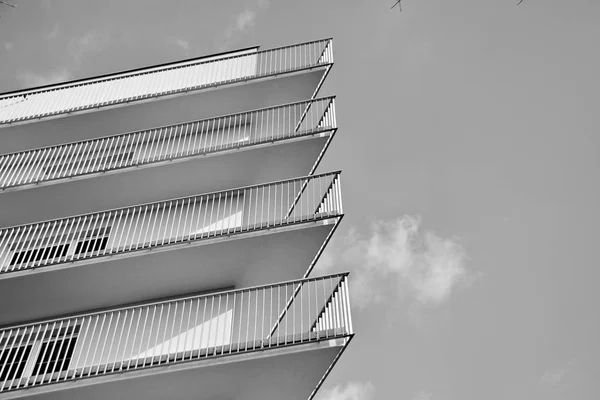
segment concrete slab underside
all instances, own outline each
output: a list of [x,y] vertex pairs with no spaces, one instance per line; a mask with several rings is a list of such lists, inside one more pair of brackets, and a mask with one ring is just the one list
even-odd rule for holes
[[195,293],[229,287],[241,288],[302,278],[335,224],[308,223],[299,226],[295,229],[249,237],[245,234],[239,234],[238,239],[219,241],[200,246],[186,245],[162,252],[152,251],[139,252],[139,256],[111,260],[59,269],[47,267],[15,277],[5,274],[0,281],[0,326],[109,307]]
[[[132,374],[125,373],[99,378],[90,378],[88,382],[84,380],[59,384],[54,387],[47,386],[45,390],[57,390],[33,395],[22,390],[23,397],[39,400],[109,400],[113,399],[146,400],[262,400],[272,399],[306,400],[317,385],[319,381],[342,347],[338,346],[328,347],[327,342],[316,344],[299,345],[285,349],[269,350],[244,356],[245,360],[214,365],[210,365],[205,361],[190,363],[188,369],[182,369],[175,366],[156,368],[154,374],[131,378]],[[10,397],[15,398],[20,393],[14,392]],[[278,355],[268,356],[277,351]],[[45,389],[41,386],[34,391]],[[95,380],[100,383],[90,385]]]
[[202,90],[165,98],[161,98],[141,103],[133,103],[112,108],[42,120],[18,125],[0,127],[0,154],[9,153],[70,142],[107,136],[193,120],[201,119],[305,100],[311,97],[325,72],[324,67],[314,70],[288,75],[280,75],[276,78],[262,79],[242,84],[218,87],[214,90]]
[[272,145],[208,157],[199,157],[148,168],[138,168],[123,170],[117,173],[97,175],[82,179],[72,180],[55,184],[32,187],[0,193],[0,227],[6,227],[116,208],[229,189],[267,182],[304,176],[308,174],[326,143],[328,137],[312,137],[290,142],[282,141]]

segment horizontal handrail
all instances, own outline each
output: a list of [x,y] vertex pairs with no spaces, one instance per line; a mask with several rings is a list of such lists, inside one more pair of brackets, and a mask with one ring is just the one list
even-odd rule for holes
[[[296,280],[280,283],[151,303],[9,327],[0,330],[0,392],[59,382],[153,367],[249,352],[351,336],[353,332],[348,287],[347,273]],[[275,323],[277,328],[272,335],[270,329]]]
[[116,75],[73,83],[54,86],[0,97],[0,125],[125,103],[202,89],[215,86],[234,83],[291,72],[331,65],[333,61],[331,39],[320,40],[260,51],[248,50],[238,54],[207,60],[188,61],[162,68],[148,68],[141,71]]
[[75,142],[8,154],[0,155],[0,189],[15,187],[117,170],[246,147],[258,144],[330,131],[336,128],[334,101],[334,97],[327,97],[206,119],[199,120],[95,139]]
[[336,217],[343,215],[341,192],[340,172],[333,172],[235,189],[99,212],[0,229],[0,274],[127,253],[135,251],[229,235]]

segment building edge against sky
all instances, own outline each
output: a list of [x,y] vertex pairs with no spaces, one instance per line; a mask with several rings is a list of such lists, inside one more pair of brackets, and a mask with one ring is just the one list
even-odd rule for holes
[[333,64],[332,38],[266,50],[257,47],[0,95],[0,380],[0,399],[18,398],[55,399],[145,398],[210,399],[312,398],[354,335],[347,273],[312,278],[309,273],[343,217],[340,172],[314,174],[337,129],[334,97],[316,97]]

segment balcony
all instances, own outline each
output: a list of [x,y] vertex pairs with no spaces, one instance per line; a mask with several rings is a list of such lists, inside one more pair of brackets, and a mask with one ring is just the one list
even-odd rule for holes
[[170,196],[180,197],[312,174],[336,131],[334,97],[328,97],[207,119],[160,127],[113,136],[8,154],[0,157],[0,227],[22,224],[160,200]]
[[130,131],[237,112],[293,102],[315,96],[333,63],[332,43],[331,38],[261,51],[252,48],[217,56],[200,58],[99,77],[0,95],[0,147],[3,152],[15,152],[79,140],[108,136]]
[[0,330],[0,400],[33,396],[42,399],[99,399],[116,398],[139,399],[210,399],[219,398],[253,400],[276,399],[311,399],[353,336],[352,321],[349,302],[347,273],[256,287],[152,303],[10,327]]
[[25,225],[0,229],[0,325],[26,321],[50,315],[58,315],[187,293],[200,289],[205,290],[228,287],[243,287],[304,277],[310,270],[343,216],[340,174],[335,172],[211,193]]

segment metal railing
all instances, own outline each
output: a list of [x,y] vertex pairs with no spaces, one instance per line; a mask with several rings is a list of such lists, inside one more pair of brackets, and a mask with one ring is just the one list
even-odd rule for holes
[[327,132],[336,129],[334,97],[328,97],[235,114],[145,130],[136,132],[77,142],[4,155],[0,155],[0,189],[15,187],[139,166],[208,154],[270,142]]
[[95,213],[0,229],[0,274],[105,256],[112,256],[134,251],[223,236],[336,217],[343,215],[341,192],[340,172],[328,173],[194,196]]
[[348,289],[347,273],[261,286],[129,307],[10,327],[0,330],[0,392],[21,389],[34,386],[164,365],[191,361],[351,336],[353,332]]
[[0,125],[119,104],[239,82],[286,73],[331,65],[333,61],[332,39],[326,39],[260,51],[248,51],[211,60],[202,60],[188,61],[164,67],[149,68],[135,72],[116,74],[106,77],[94,78],[79,82],[53,85],[46,88],[27,90],[14,94],[0,96]]

